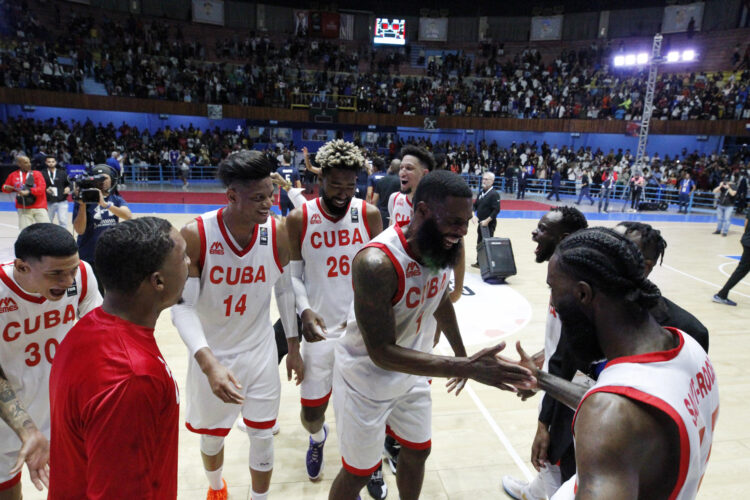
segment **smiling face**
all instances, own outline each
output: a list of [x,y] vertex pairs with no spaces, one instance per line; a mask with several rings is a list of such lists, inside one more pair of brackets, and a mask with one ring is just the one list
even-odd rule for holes
[[45,256],[38,260],[33,258],[26,260],[16,259],[14,264],[19,283],[26,291],[39,294],[51,301],[57,301],[63,298],[68,288],[72,286],[79,267],[80,260],[77,253],[66,257],[59,257]]
[[424,218],[417,229],[417,244],[426,264],[436,268],[454,267],[460,255],[462,238],[466,235],[469,222],[472,217],[472,199],[449,196],[443,200],[430,203],[420,202],[417,208],[422,214]]
[[265,178],[257,180],[244,182],[234,182],[227,190],[227,196],[231,205],[248,223],[257,224],[264,224],[270,214],[270,210],[273,204],[273,185],[270,176]]
[[401,161],[399,172],[400,186],[401,192],[407,194],[414,192],[421,180],[429,171],[416,156],[409,155],[405,155]]
[[320,190],[320,195],[323,202],[324,208],[331,216],[336,217],[342,216],[346,211],[356,191],[356,187],[357,173],[352,170],[337,168],[324,169],[321,181]]
[[542,217],[538,223],[537,228],[532,231],[532,240],[538,244],[534,252],[536,262],[541,263],[549,260],[552,256],[558,243],[561,241],[563,234],[561,225],[563,217],[562,213],[555,211],[550,211]]

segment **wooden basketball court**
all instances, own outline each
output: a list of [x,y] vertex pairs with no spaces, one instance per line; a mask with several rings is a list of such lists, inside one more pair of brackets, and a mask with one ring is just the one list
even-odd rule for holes
[[[651,277],[666,296],[698,317],[710,331],[710,356],[717,372],[721,396],[721,409],[710,463],[698,499],[744,498],[750,487],[750,429],[745,422],[750,414],[750,384],[747,375],[750,364],[750,279],[743,280],[729,295],[739,306],[729,307],[710,301],[738,262],[726,256],[739,256],[741,227],[733,225],[728,238],[712,235],[713,224],[684,222],[650,222],[662,232],[669,245],[663,265],[656,268]],[[511,394],[471,382],[458,398],[446,393],[442,379],[433,381],[433,446],[427,469],[422,497],[429,500],[475,500],[479,498],[507,498],[499,486],[501,476],[508,474],[531,477],[530,448],[536,427],[538,397],[524,403]],[[542,347],[549,292],[545,283],[546,264],[535,264],[530,234],[540,215],[528,215],[526,219],[500,219],[496,236],[511,237],[518,274],[506,285],[530,303],[530,314],[515,331],[493,326],[503,322],[497,315],[503,304],[487,308],[479,321],[485,324],[485,332],[464,332],[470,353],[504,339],[509,345],[508,354],[515,359],[514,342],[520,340],[529,351]],[[270,497],[286,499],[326,499],[331,482],[341,466],[332,408],[326,413],[331,432],[325,451],[326,468],[321,482],[311,483],[306,476],[304,462],[308,436],[299,422],[299,391],[291,382],[287,382],[284,362],[280,368],[283,384],[279,421],[282,429],[275,439],[275,464]],[[180,386],[182,394],[179,463],[179,499],[205,499],[207,484],[199,454],[199,437],[184,429],[185,389],[187,352],[166,311],[157,324],[157,341]],[[249,499],[248,437],[235,427],[226,440],[224,473],[231,499]],[[15,212],[0,212],[0,254],[6,259],[12,255],[12,244],[18,232]],[[46,498],[46,492],[37,492],[28,480],[28,473],[24,470],[24,498],[31,500]],[[471,226],[467,240],[467,263],[473,262],[477,226]],[[384,467],[389,499],[398,499],[394,476]],[[161,214],[179,228],[194,215]],[[590,225],[614,226],[623,214],[611,214],[608,221],[591,221]],[[443,343],[437,349],[449,353]],[[468,268],[467,273],[477,273],[477,269]],[[363,489],[362,498],[370,498]]]

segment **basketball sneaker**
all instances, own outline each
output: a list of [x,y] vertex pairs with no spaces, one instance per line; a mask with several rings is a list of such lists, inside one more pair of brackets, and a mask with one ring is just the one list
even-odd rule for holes
[[324,434],[324,439],[320,442],[315,442],[310,436],[309,441],[309,447],[306,456],[306,467],[308,476],[311,481],[316,481],[321,477],[324,466],[323,450],[328,433],[328,427],[325,423],[323,426]]
[[716,293],[713,297],[713,302],[731,306],[737,306],[737,303],[727,298],[722,297],[717,294]]
[[387,494],[387,486],[384,481],[383,477],[382,462],[378,468],[371,476],[367,484],[367,491],[372,498],[376,500],[381,500],[386,498]]
[[516,500],[546,500],[547,498],[541,474],[538,474],[530,483],[525,481],[519,480],[511,476],[503,476],[501,484],[503,489],[507,495]]
[[221,490],[214,490],[209,487],[207,495],[207,500],[226,500],[228,497],[228,491],[226,482],[222,477],[223,487]]
[[385,439],[384,448],[384,454],[387,462],[393,474],[396,474],[398,458],[401,446],[392,436],[386,435]]

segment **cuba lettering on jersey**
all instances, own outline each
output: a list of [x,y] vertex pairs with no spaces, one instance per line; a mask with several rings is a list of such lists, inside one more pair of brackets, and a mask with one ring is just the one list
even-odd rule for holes
[[388,204],[389,214],[392,225],[405,225],[410,223],[413,210],[412,203],[406,194],[400,192],[396,192],[391,195]]
[[311,309],[323,318],[327,327],[327,338],[337,338],[343,334],[350,307],[353,301],[353,291],[351,277],[351,263],[357,253],[371,238],[371,232],[367,222],[365,201],[353,198],[344,216],[334,219],[324,212],[321,205],[321,198],[307,201],[302,207],[303,215],[303,225],[301,233],[301,253],[304,263],[304,281]]
[[[26,293],[13,278],[14,263],[3,264],[0,268],[0,323],[3,329],[0,347],[0,364],[21,403],[41,430],[48,435],[49,427],[49,375],[57,348],[79,317],[79,309],[86,297],[91,294],[89,279],[93,272],[89,264],[81,261],[73,284],[59,301],[48,300],[40,295]],[[99,301],[92,306],[99,306]]]
[[[667,329],[679,339],[679,345],[672,350],[619,358],[609,361],[601,373],[597,382],[584,396],[581,402],[594,393],[603,392],[618,394],[654,407],[673,420],[679,432],[680,446],[679,476],[669,499],[684,500],[695,498],[707,466],[719,409],[719,393],[715,371],[705,351],[693,338],[674,328]],[[575,417],[573,427],[575,431]]]
[[278,252],[275,218],[271,217],[264,223],[255,226],[250,243],[244,248],[240,248],[225,225],[222,216],[223,208],[196,218],[201,241],[200,260],[200,294],[196,309],[210,348],[216,355],[227,355],[254,349],[264,346],[268,348],[275,346],[270,314],[270,304],[273,286],[283,273]]
[[[426,328],[428,318],[434,314],[446,292],[450,279],[450,268],[434,270],[422,265],[412,256],[400,225],[392,225],[370,242],[364,248],[377,248],[385,253],[393,265],[398,277],[398,290],[392,301],[395,319],[396,342],[399,346],[427,353],[431,352],[435,330]],[[347,383],[358,392],[373,400],[384,400],[393,398],[405,392],[423,377],[381,369],[374,364],[369,356],[356,320],[352,303],[350,310],[345,334],[336,346],[336,361]]]

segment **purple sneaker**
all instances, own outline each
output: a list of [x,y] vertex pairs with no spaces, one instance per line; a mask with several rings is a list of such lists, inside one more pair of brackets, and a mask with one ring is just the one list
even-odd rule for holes
[[321,477],[324,467],[323,449],[328,433],[328,426],[324,423],[323,428],[325,437],[322,442],[318,443],[309,438],[309,447],[306,456],[306,465],[308,477],[312,481],[317,481]]

